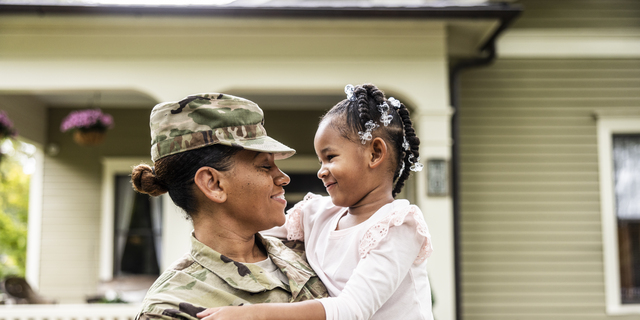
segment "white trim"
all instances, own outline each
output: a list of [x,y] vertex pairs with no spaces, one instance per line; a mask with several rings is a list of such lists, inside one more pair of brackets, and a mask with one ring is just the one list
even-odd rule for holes
[[89,320],[98,319],[121,320],[130,320],[134,315],[140,311],[141,304],[137,303],[130,303],[128,304],[66,304],[44,305],[0,305],[0,320],[37,320],[60,319]]
[[141,157],[107,157],[102,160],[103,165],[101,211],[101,221],[100,228],[101,232],[100,241],[100,255],[99,278],[102,281],[108,281],[113,279],[113,246],[114,236],[113,232],[114,226],[114,200],[115,196],[114,191],[114,174],[130,174],[133,166],[142,163],[152,163],[149,158]]
[[640,116],[637,111],[626,114],[622,113],[597,113],[598,156],[599,160],[600,192],[602,228],[606,307],[606,312],[610,315],[640,314],[640,304],[628,305],[622,305],[620,297],[620,282],[617,227],[613,178],[613,168],[612,135],[620,133],[640,133]]
[[500,58],[636,58],[640,57],[640,29],[614,29],[610,30],[596,29],[565,29],[561,30],[555,29],[548,30],[544,29],[511,29],[502,36],[497,43],[497,51]]
[[33,144],[37,147],[34,155],[35,163],[35,170],[31,175],[29,189],[28,218],[28,227],[25,277],[28,283],[35,289],[39,289],[40,271],[40,264],[42,219],[44,178],[44,153],[42,149],[38,144]]

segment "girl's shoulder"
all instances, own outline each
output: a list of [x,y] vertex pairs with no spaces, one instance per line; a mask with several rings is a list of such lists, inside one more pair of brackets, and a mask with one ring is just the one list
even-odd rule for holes
[[303,199],[297,203],[292,208],[287,211],[288,214],[294,214],[292,213],[301,214],[311,214],[317,212],[321,212],[331,208],[335,207],[331,201],[330,197],[312,193],[307,193]]
[[307,193],[302,201],[299,202],[287,211],[288,215],[284,226],[287,231],[287,240],[295,240],[304,241],[304,234],[305,226],[310,227],[312,226],[314,221],[321,215],[325,215],[329,214],[332,208],[336,208],[331,201],[331,197],[311,193]]
[[426,223],[422,212],[418,206],[410,204],[408,200],[400,199],[393,202],[391,207],[386,209],[383,214],[378,216],[376,221],[367,229],[360,243],[359,250],[360,257],[363,258],[372,250],[379,246],[380,242],[387,237],[390,228],[397,227],[401,227],[413,230],[418,234],[422,236],[422,244],[419,255],[413,263],[420,264],[430,256],[432,252],[431,236]]

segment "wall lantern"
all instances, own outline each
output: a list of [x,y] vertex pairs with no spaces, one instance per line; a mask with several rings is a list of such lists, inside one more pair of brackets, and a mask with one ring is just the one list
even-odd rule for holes
[[427,195],[433,197],[444,197],[449,195],[449,167],[448,162],[444,159],[427,159]]

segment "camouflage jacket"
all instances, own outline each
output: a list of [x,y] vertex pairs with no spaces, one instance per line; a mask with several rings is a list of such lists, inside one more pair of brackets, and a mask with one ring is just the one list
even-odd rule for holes
[[176,262],[158,278],[149,290],[143,302],[142,310],[135,319],[196,320],[195,314],[207,308],[215,307],[274,302],[293,302],[328,297],[326,289],[308,264],[300,243],[295,243],[293,248],[289,248],[278,239],[257,234],[256,238],[264,247],[267,253],[274,263],[289,279],[288,285],[265,275],[265,270],[256,265],[236,262],[206,246],[192,236],[192,250]]

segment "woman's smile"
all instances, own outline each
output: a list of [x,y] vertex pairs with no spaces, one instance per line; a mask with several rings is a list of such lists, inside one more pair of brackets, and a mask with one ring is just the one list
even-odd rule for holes
[[285,194],[284,189],[282,192],[275,195],[271,196],[271,200],[272,199],[278,202],[283,204],[286,207],[287,202],[285,198]]

